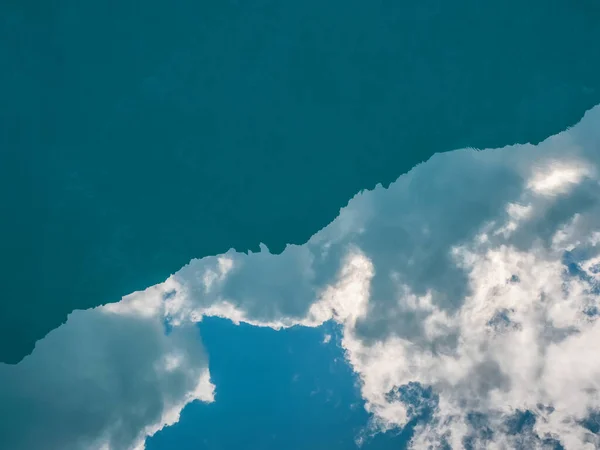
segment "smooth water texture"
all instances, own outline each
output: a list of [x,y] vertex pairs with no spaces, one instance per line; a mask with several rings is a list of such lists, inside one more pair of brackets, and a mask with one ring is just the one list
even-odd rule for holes
[[0,4],[0,146],[0,240],[2,296],[0,300],[0,361],[16,363],[32,350],[35,341],[63,322],[70,311],[119,300],[123,295],[161,281],[192,258],[218,254],[232,247],[245,252],[263,242],[275,253],[289,243],[302,243],[331,220],[354,194],[379,182],[385,185],[434,153],[467,146],[496,147],[519,142],[536,142],[577,122],[585,110],[600,102],[600,13],[598,3],[590,0],[474,1],[413,0],[276,2],[270,0],[242,1],[104,2],[9,0]]

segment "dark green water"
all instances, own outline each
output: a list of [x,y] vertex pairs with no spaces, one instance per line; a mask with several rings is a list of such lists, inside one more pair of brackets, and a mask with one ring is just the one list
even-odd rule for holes
[[331,220],[357,191],[390,182],[434,153],[467,146],[495,147],[518,142],[536,142],[577,122],[586,110],[600,101],[600,6],[593,0],[509,0],[484,2],[473,0],[401,0],[210,1],[134,2],[130,0],[100,2],[5,0],[0,5],[0,236],[2,295],[0,299],[0,361],[16,362],[31,351],[36,340],[63,322],[70,311],[118,300],[122,295],[161,281],[192,258],[221,253],[232,247],[238,250],[257,249],[260,241],[277,253],[288,243],[302,243]]

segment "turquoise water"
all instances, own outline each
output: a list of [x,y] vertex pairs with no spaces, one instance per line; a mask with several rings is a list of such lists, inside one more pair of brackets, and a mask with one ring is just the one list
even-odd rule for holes
[[118,300],[123,295],[161,281],[192,258],[221,253],[233,246],[239,250],[256,249],[261,241],[277,253],[288,243],[301,243],[326,224],[357,191],[391,181],[434,153],[467,146],[494,147],[517,142],[538,141],[575,123],[587,108],[600,102],[600,11],[596,1],[549,0],[480,2],[475,0],[279,2],[270,1],[144,2],[46,2],[9,0],[0,4],[0,202],[3,207],[0,234],[2,300],[0,304],[0,361],[16,362],[31,351],[35,341],[60,324],[71,310]]

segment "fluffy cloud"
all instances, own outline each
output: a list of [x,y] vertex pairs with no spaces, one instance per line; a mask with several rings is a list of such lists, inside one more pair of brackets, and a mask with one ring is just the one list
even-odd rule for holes
[[207,364],[193,327],[206,316],[217,316],[264,327],[317,326],[331,319],[339,323],[347,360],[359,376],[367,409],[373,414],[372,432],[416,423],[412,446],[416,449],[443,446],[454,448],[553,448],[558,442],[567,449],[598,448],[600,441],[589,420],[600,412],[600,362],[594,347],[600,336],[600,189],[596,167],[600,159],[600,107],[591,110],[577,126],[536,146],[524,145],[481,151],[469,149],[437,155],[388,187],[358,194],[334,221],[301,246],[289,246],[281,255],[273,255],[263,246],[259,253],[228,253],[191,262],[164,283],[100,309],[72,314],[68,322],[41,342],[31,356],[16,367],[0,366],[1,402],[14,411],[10,423],[3,424],[15,444],[10,448],[35,448],[36,436],[24,432],[26,426],[51,436],[48,448],[75,448],[102,442],[115,449],[141,445],[144,436],[177,419],[181,407],[193,398],[212,400]]
[[359,194],[341,211],[340,216],[303,246],[290,246],[280,255],[272,255],[264,247],[259,254],[229,254],[193,261],[173,277],[179,287],[167,301],[168,319],[177,325],[212,315],[277,328],[298,324],[312,327],[332,318],[341,324],[347,359],[362,380],[362,390],[376,430],[403,426],[424,411],[413,404],[426,389],[431,389],[429,420],[419,422],[413,443],[414,449],[446,444],[453,448],[479,448],[550,447],[559,442],[566,448],[596,448],[600,442],[585,421],[599,409],[600,358],[594,358],[594,344],[600,329],[597,321],[600,242],[600,191],[596,171],[600,141],[600,108],[595,108],[577,126],[536,146],[520,145],[481,152],[469,149],[435,156],[390,186]]

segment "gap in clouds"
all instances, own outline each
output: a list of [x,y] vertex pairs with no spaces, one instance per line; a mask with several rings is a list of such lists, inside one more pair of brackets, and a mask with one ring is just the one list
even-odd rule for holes
[[146,450],[191,449],[222,450],[252,449],[273,450],[286,449],[293,450],[318,449],[345,450],[357,447],[357,439],[363,437],[362,450],[400,450],[405,448],[412,434],[411,425],[403,432],[395,431],[372,436],[365,435],[371,417],[365,410],[356,375],[348,365],[341,347],[339,326],[330,321],[317,328],[294,327],[279,331],[242,324],[237,326],[225,319],[207,318],[199,325],[204,345],[209,356],[212,383],[216,384],[215,403],[194,402],[185,407],[178,422],[165,428],[146,440]]

